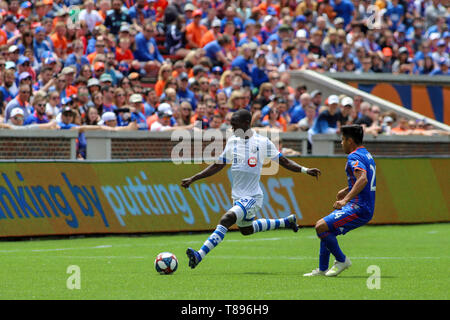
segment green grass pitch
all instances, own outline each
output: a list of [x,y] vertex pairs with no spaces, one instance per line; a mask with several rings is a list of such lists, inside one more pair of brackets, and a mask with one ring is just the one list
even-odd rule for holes
[[[161,235],[92,237],[56,240],[42,239],[30,241],[0,241],[0,299],[122,299],[217,300],[313,299],[450,299],[450,278],[448,274],[450,263],[450,223],[401,226],[365,226],[338,238],[342,249],[352,261],[352,267],[335,278],[306,278],[302,275],[318,266],[319,241],[313,228],[303,228],[297,234],[289,230],[279,230],[255,234],[244,238],[239,232],[229,232],[222,243],[217,247],[193,271],[189,268],[185,251],[188,246],[198,249],[210,233]],[[178,257],[179,267],[173,275],[163,276],[156,273],[153,264],[155,256],[162,251],[170,251]],[[80,289],[67,289],[67,279],[72,275],[66,271],[71,264],[80,267]],[[369,289],[366,283],[376,284],[376,280],[367,280],[374,273],[368,273],[368,267],[374,265],[380,268],[379,289]],[[330,265],[334,262],[331,256]]]

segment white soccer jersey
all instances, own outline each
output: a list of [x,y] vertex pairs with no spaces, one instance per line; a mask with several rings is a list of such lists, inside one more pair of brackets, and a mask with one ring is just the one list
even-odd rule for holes
[[247,139],[240,138],[234,135],[229,138],[224,149],[218,160],[231,164],[232,188],[232,197],[234,201],[246,197],[262,197],[263,193],[259,184],[261,172],[264,160],[268,159],[276,159],[281,155],[275,145],[267,138],[258,134],[253,131],[253,135]]

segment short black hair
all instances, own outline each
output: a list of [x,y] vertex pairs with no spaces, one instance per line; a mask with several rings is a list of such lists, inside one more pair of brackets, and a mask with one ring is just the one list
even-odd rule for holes
[[363,127],[359,125],[354,124],[352,125],[346,125],[341,127],[341,131],[343,136],[347,138],[352,138],[354,142],[358,145],[361,145],[363,140],[364,132]]
[[252,117],[251,112],[246,109],[240,109],[234,113],[233,116],[234,117],[238,119],[238,121],[242,122],[246,122],[251,123]]

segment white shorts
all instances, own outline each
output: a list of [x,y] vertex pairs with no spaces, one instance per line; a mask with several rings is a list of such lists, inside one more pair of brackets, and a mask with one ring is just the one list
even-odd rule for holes
[[229,210],[236,214],[237,218],[236,223],[238,227],[247,227],[253,224],[252,222],[256,216],[256,213],[262,208],[263,202],[263,197],[259,197],[255,198],[251,197],[245,197],[234,201],[234,206]]

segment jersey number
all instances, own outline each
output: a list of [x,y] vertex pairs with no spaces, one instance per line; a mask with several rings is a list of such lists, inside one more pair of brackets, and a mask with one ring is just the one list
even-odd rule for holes
[[372,165],[370,165],[370,169],[372,172],[372,177],[370,185],[370,191],[376,191],[375,180],[376,170],[374,166]]

